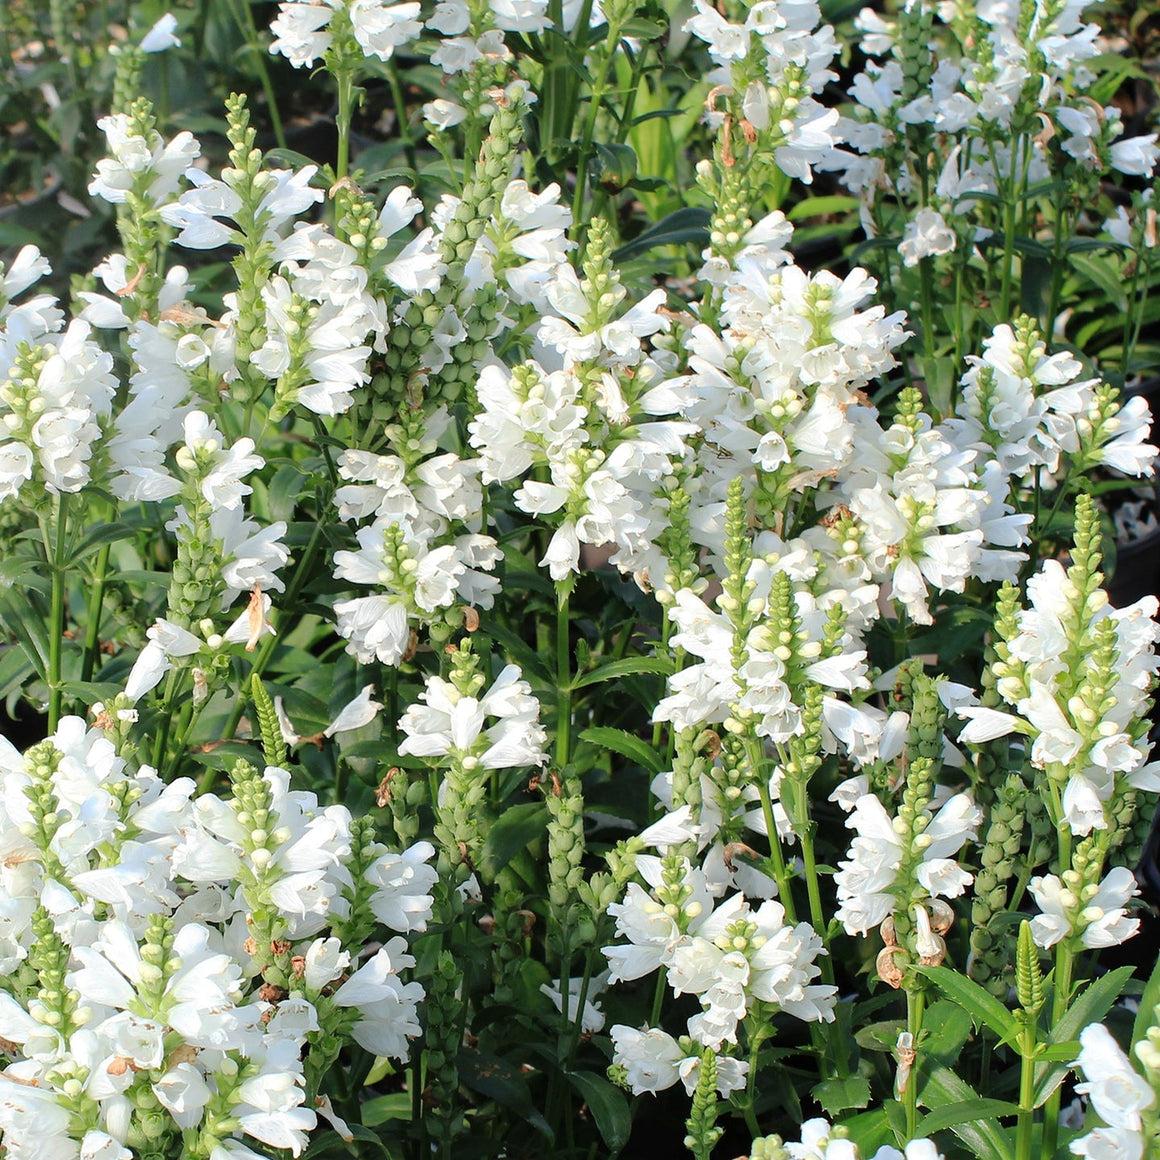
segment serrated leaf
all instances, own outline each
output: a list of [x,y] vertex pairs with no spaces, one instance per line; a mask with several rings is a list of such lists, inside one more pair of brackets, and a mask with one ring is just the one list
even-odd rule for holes
[[971,1014],[956,1003],[949,1000],[938,1000],[927,1009],[923,1024],[925,1031],[921,1047],[923,1054],[947,1064],[953,1064],[970,1034],[973,1020]]
[[835,1118],[839,1112],[854,1108],[860,1109],[868,1106],[870,1099],[870,1086],[867,1080],[860,1075],[843,1077],[834,1077],[820,1082],[811,1089],[811,1094],[831,1119]]
[[946,997],[970,1013],[976,1022],[989,1028],[1004,1042],[1015,1044],[1019,1034],[1019,1025],[1013,1013],[981,986],[955,970],[940,966],[920,967],[915,969],[933,981]]
[[[963,1120],[946,1126],[981,1160],[1010,1160],[1012,1152],[1011,1144],[1003,1130],[991,1120],[976,1117],[970,1120]],[[977,1107],[983,1104],[983,1100],[973,1088],[947,1067],[938,1067],[931,1072],[918,1097],[923,1106],[936,1110],[950,1105],[970,1103]]]
[[623,730],[610,727],[591,727],[579,733],[579,739],[604,749],[609,749],[626,757],[640,765],[654,775],[661,772],[665,764],[664,758],[645,741]]
[[480,856],[479,869],[486,881],[493,881],[499,871],[530,843],[539,837],[547,827],[548,815],[547,806],[542,802],[529,802],[507,807],[491,825]]
[[708,227],[711,216],[709,210],[698,207],[685,207],[667,216],[615,251],[613,255],[613,262],[622,262],[630,258],[637,257],[658,246],[691,244],[702,247],[708,242]]
[[608,681],[622,676],[654,673],[668,676],[673,670],[673,665],[670,659],[658,657],[627,657],[605,663],[594,670],[577,678],[570,686],[573,690]]
[[858,1029],[855,1034],[855,1041],[865,1050],[893,1052],[896,1047],[899,1033],[906,1030],[905,1020],[891,1020],[868,1024]]
[[410,1120],[412,1112],[412,1103],[410,1093],[401,1091],[373,1098],[361,1104],[359,1109],[361,1118],[364,1125],[371,1128],[391,1120]]
[[656,39],[664,35],[668,30],[668,24],[662,22],[640,17],[629,19],[620,29],[621,37],[631,37],[641,40],[649,40]]
[[877,1108],[873,1110],[843,1119],[843,1126],[849,1133],[849,1138],[857,1146],[861,1156],[872,1156],[884,1145],[895,1143],[895,1136],[885,1108]]
[[70,562],[74,563],[86,557],[101,546],[130,538],[136,535],[138,527],[127,521],[121,520],[113,523],[103,523],[95,525],[77,542],[72,546]]
[[568,1080],[584,1100],[612,1157],[617,1156],[627,1143],[631,1130],[631,1117],[629,1104],[624,1092],[600,1075],[589,1072],[567,1072]]
[[485,1054],[474,1049],[465,1047],[460,1050],[458,1057],[459,1080],[468,1088],[512,1110],[543,1134],[550,1141],[554,1141],[553,1131],[533,1102],[527,1083],[517,1068],[502,1058]]
[[[1067,1010],[1057,1024],[1052,1028],[1047,1042],[1050,1047],[1073,1046],[1072,1060],[1079,1052],[1079,1034],[1088,1024],[1100,1022],[1111,1007],[1121,996],[1124,985],[1133,973],[1134,967],[1126,966],[1112,971],[1091,983],[1073,998]],[[1035,1070],[1034,1106],[1039,1107],[1046,1101],[1063,1080],[1069,1070],[1068,1062],[1045,1061],[1037,1064]]]
[[1020,1110],[1018,1105],[1005,1101],[987,1098],[974,1098],[968,1100],[947,1104],[931,1112],[922,1119],[918,1126],[918,1136],[922,1138],[931,1137],[937,1132],[976,1120],[985,1119],[996,1119],[1001,1116],[1016,1115]]

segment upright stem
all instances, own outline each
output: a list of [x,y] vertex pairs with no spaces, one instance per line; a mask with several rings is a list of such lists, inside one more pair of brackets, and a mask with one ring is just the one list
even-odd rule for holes
[[[907,1001],[907,1029],[912,1038],[911,1045],[916,1051],[921,1035],[925,1002],[925,993],[920,989],[906,990]],[[905,1109],[908,1141],[914,1139],[917,1134],[917,1104],[918,1084],[915,1063],[907,1079],[905,1091],[901,1093]]]
[[65,587],[67,548],[67,495],[59,492],[53,499],[54,546],[51,570],[52,578],[49,635],[48,681],[50,694],[48,720],[49,733],[55,731],[61,715],[63,692],[62,687],[62,657],[65,626]]
[[[1056,1027],[1067,1010],[1070,997],[1072,976],[1074,964],[1074,954],[1069,940],[1065,939],[1056,945],[1053,979],[1052,1027]],[[1050,1160],[1054,1156],[1057,1144],[1062,1094],[1062,1085],[1052,1093],[1046,1104],[1042,1146],[1039,1153],[1046,1160]]]
[[1021,1037],[1020,1084],[1019,1112],[1017,1122],[1016,1149],[1016,1160],[1032,1160],[1032,1140],[1034,1109],[1034,1069],[1035,1029],[1033,1017],[1028,1019]]
[[556,582],[557,602],[557,630],[556,637],[557,671],[556,758],[557,768],[564,769],[570,758],[572,701],[571,695],[570,646],[570,580]]
[[111,548],[107,542],[99,551],[93,585],[89,595],[86,613],[86,630],[81,675],[81,680],[87,682],[91,679],[95,670],[96,657],[100,647],[99,630]]
[[247,39],[247,44],[251,51],[267,101],[271,124],[278,147],[282,149],[286,149],[286,141],[283,127],[272,82],[249,0],[234,0],[235,17]]
[[337,76],[338,98],[338,108],[336,124],[338,135],[338,146],[335,175],[338,181],[347,176],[349,164],[350,130],[354,98],[353,74],[348,66],[338,70]]

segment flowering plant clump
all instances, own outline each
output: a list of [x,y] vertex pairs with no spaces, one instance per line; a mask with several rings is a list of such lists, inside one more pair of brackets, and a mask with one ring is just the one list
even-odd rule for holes
[[[328,159],[262,149],[260,100],[228,97],[225,146],[181,128],[147,95],[145,52],[180,53],[183,13],[117,47],[117,81],[88,191],[117,241],[62,302],[46,245],[21,243],[0,266],[0,685],[38,731],[0,746],[0,1141],[4,1155],[82,1160],[240,1160],[253,1156],[613,1156],[667,1150],[785,1160],[994,1160],[1152,1155],[1160,1141],[1160,975],[1121,964],[1149,919],[1137,870],[1160,788],[1149,732],[1160,637],[1157,597],[1110,599],[1107,495],[1154,478],[1149,407],[1120,389],[1142,361],[1155,134],[1123,135],[1098,28],[1073,4],[911,4],[892,18],[858,16],[864,64],[847,69],[839,35],[811,0],[694,5],[677,17],[656,3],[294,1],[253,34],[270,103],[278,67],[336,91],[337,144]],[[1135,255],[1120,346],[1084,323],[1086,251]],[[855,208],[872,243],[830,269],[809,267],[793,221]],[[380,85],[391,91],[398,141],[363,145],[353,129]],[[1111,172],[1136,182],[1106,228],[1079,207]]]

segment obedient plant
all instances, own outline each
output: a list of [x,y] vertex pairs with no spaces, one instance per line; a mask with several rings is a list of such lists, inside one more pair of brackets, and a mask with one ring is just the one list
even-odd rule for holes
[[[4,695],[45,719],[40,741],[0,751],[0,1146],[15,1158],[236,1160],[252,1155],[619,1155],[643,1140],[708,1156],[898,1160],[1151,1155],[1157,1146],[1160,986],[1099,958],[1142,927],[1138,854],[1160,790],[1148,733],[1160,633],[1155,596],[1118,608],[1105,591],[1104,497],[1154,472],[1147,405],[1118,389],[1138,358],[1156,223],[1143,180],[1101,228],[1078,207],[1105,172],[1151,179],[1154,137],[1123,138],[1097,73],[1096,30],[1074,5],[908,5],[890,21],[866,12],[851,105],[829,109],[841,45],[813,2],[695,5],[672,22],[657,4],[282,2],[267,47],[290,68],[324,70],[337,88],[338,146],[329,164],[263,151],[249,99],[228,98],[226,150],[172,126],[141,93],[143,46],[125,46],[90,191],[115,216],[119,245],[60,304],[42,251],[26,244],[0,270],[0,612]],[[857,197],[875,268],[810,269],[798,258],[791,199],[835,173]],[[641,231],[638,215],[663,196],[634,170],[664,120],[645,111],[676,60],[705,111],[682,153],[688,205]],[[1095,245],[1133,254],[1120,348],[1074,349],[1067,257]],[[407,169],[365,175],[350,150],[361,85],[391,88]],[[633,259],[655,250],[669,277]]]

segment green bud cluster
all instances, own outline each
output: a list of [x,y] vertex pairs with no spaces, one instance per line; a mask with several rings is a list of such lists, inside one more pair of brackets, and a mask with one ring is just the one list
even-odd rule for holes
[[24,756],[29,782],[24,791],[29,804],[30,822],[21,824],[22,832],[38,846],[46,872],[63,880],[68,880],[57,855],[51,847],[54,837],[66,818],[58,812],[59,803],[51,780],[64,756],[49,739],[28,748]]
[[1012,773],[997,791],[984,841],[979,854],[981,867],[975,878],[974,892],[972,896],[969,977],[1001,996],[1006,994],[1008,984],[1001,976],[1009,961],[1009,949],[994,920],[1006,909],[1008,901],[1008,883],[1016,871],[1024,828],[1026,806],[1030,796],[1021,778]]
[[350,884],[345,886],[342,893],[349,906],[348,917],[334,916],[332,911],[331,935],[340,939],[344,946],[364,946],[376,924],[369,902],[376,889],[368,882],[366,872],[370,866],[384,851],[384,846],[377,841],[376,826],[372,817],[352,818],[350,833],[350,853],[343,861],[350,874]]
[[911,699],[910,724],[907,742],[907,757],[911,762],[920,757],[929,760],[931,767],[931,776],[936,778],[941,768],[947,712],[940,699],[938,690],[939,680],[917,671],[910,681]]
[[[384,357],[387,371],[386,392],[375,399],[374,415],[387,422],[393,421],[405,398],[421,389],[423,399],[430,405],[456,401],[463,383],[474,381],[475,368],[485,355],[500,305],[493,291],[474,302],[465,297],[462,284],[465,268],[512,178],[516,152],[522,135],[521,120],[524,105],[516,99],[499,104],[470,182],[440,238],[440,257],[446,268],[438,289],[417,294],[394,320],[390,347]],[[452,351],[452,363],[431,375],[427,356],[433,331],[450,311],[456,313],[469,336]]]
[[280,827],[271,788],[255,767],[245,760],[238,760],[230,773],[232,793],[229,804],[246,833],[242,839],[243,863],[238,879],[251,912],[248,919],[252,943],[251,956],[266,982],[287,989],[291,977],[289,945],[285,941],[286,924],[269,897],[269,887],[281,874],[272,864],[272,858],[279,846],[289,838],[289,831]]
[[580,778],[575,772],[567,771],[559,779],[558,793],[553,782],[542,783],[549,814],[548,828],[548,896],[555,917],[563,926],[567,921],[567,915],[584,877],[582,864],[586,848],[584,829],[584,800]]
[[1042,1007],[1045,1000],[1044,984],[1038,949],[1033,938],[1030,923],[1024,920],[1020,925],[1018,939],[1016,960],[1015,983],[1017,998],[1027,1017],[1033,1019]]
[[389,810],[391,822],[397,839],[404,849],[417,839],[420,826],[420,810],[428,801],[428,788],[426,779],[417,772],[396,766],[389,769],[380,784],[378,801]]
[[710,1048],[704,1048],[701,1057],[701,1066],[689,1116],[686,1122],[687,1133],[683,1145],[692,1152],[696,1160],[708,1160],[715,1146],[723,1133],[723,1129],[715,1126],[719,1112],[717,1090],[717,1064],[715,1052]]
[[462,1035],[461,1026],[464,1004],[461,992],[462,974],[454,954],[446,949],[440,953],[435,969],[426,981],[427,997],[423,1007],[426,1017],[423,1053],[426,1064],[427,1086],[423,1096],[428,1105],[424,1118],[434,1138],[445,1145],[463,1132],[465,1125],[458,1094],[459,1078],[457,1060]]
[[905,103],[913,100],[929,88],[934,63],[930,47],[933,24],[933,9],[921,0],[916,1],[903,7],[898,14],[898,38],[894,46],[894,53],[902,70],[901,100]]
[[28,1003],[29,1014],[39,1022],[59,1032],[66,1040],[72,1032],[87,1021],[83,1010],[78,1012],[81,997],[78,991],[66,985],[66,975],[69,970],[70,951],[57,932],[51,917],[43,906],[38,906],[32,917],[31,924],[32,941],[28,951],[28,964],[36,974],[35,998]]
[[180,960],[173,957],[174,923],[171,916],[155,915],[150,917],[140,949],[141,965],[137,990],[143,1014],[151,1018],[159,1018],[162,1023],[173,998],[164,994],[169,980],[181,965]]
[[265,311],[262,290],[269,278],[273,246],[265,237],[265,215],[260,209],[269,179],[264,172],[264,155],[256,146],[256,131],[251,125],[245,95],[231,94],[226,103],[228,138],[231,144],[229,167],[222,170],[222,178],[240,198],[243,206],[232,216],[240,235],[241,250],[232,261],[237,282],[235,331],[236,337],[236,363],[240,376],[229,385],[231,398],[246,405],[257,399],[265,388],[265,378],[248,356],[264,344],[266,338]]

